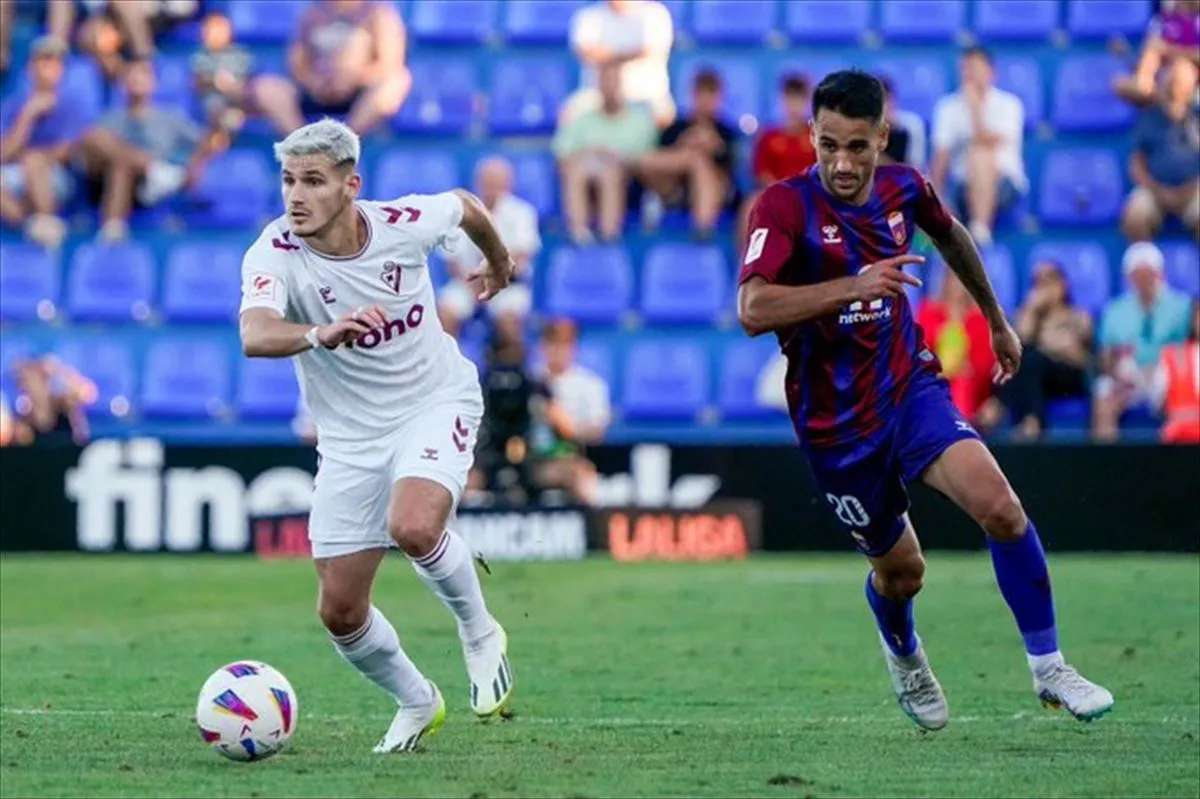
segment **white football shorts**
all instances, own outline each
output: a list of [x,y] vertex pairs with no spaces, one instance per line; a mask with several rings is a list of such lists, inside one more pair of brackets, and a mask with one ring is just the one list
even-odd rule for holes
[[444,486],[452,496],[452,511],[457,508],[474,461],[474,449],[484,406],[478,399],[439,403],[415,414],[392,433],[366,446],[352,457],[330,456],[322,458],[316,474],[308,532],[314,559],[338,557],[369,549],[395,546],[388,530],[387,516],[393,485],[402,478],[424,478]]

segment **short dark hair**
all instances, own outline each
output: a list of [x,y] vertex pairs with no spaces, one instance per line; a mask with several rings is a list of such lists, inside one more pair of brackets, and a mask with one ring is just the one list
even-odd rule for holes
[[693,88],[698,91],[719,92],[722,87],[722,80],[720,74],[715,70],[711,68],[703,68],[696,73],[693,80]]
[[810,84],[809,80],[806,76],[798,74],[789,74],[784,76],[781,82],[781,92],[786,95],[799,94],[808,94],[810,90]]
[[856,69],[832,72],[820,82],[813,95],[812,106],[812,116],[815,121],[821,109],[827,109],[853,119],[866,119],[875,124],[882,119],[884,107],[884,90],[879,80],[869,73]]
[[962,50],[960,55],[963,59],[971,57],[981,57],[988,65],[993,65],[993,59],[990,51],[986,48],[980,45],[973,45]]

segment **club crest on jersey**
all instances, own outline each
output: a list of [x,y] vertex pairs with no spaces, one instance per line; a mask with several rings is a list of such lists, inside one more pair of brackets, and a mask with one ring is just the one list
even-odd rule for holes
[[336,302],[336,299],[333,292],[333,288],[329,286],[320,286],[318,292],[324,304],[332,304]]
[[834,225],[826,225],[821,228],[824,244],[835,244],[842,243],[842,240],[838,226]]
[[393,292],[398,294],[400,292],[402,272],[402,267],[397,263],[393,261],[387,261],[383,266],[381,277],[383,281]]
[[903,245],[907,238],[907,232],[904,217],[902,213],[897,211],[888,216],[887,221],[890,230],[894,241],[898,245]]

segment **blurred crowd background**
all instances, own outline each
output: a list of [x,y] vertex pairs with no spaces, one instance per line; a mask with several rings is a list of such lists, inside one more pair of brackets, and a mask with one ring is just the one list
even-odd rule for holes
[[1200,88],[1200,2],[1193,0],[611,0],[0,0],[0,444],[23,445],[144,434],[168,440],[240,443],[312,440],[289,363],[243,359],[235,335],[242,254],[266,221],[282,211],[270,143],[306,121],[335,115],[364,136],[364,195],[375,200],[466,185],[482,196],[520,268],[518,283],[482,309],[461,280],[481,258],[469,241],[452,241],[433,261],[441,319],[481,368],[489,405],[472,499],[553,490],[580,502],[594,501],[596,479],[586,449],[599,441],[705,443],[790,440],[775,342],[747,339],[734,327],[733,300],[747,209],[763,186],[811,167],[810,94],[825,73],[853,65],[875,73],[886,85],[891,136],[884,159],[921,168],[976,235],[998,295],[1028,348],[1020,378],[996,392],[986,322],[923,239],[914,248],[930,256],[923,290],[909,296],[963,411],[989,435],[1029,441],[1066,439],[1200,441]]

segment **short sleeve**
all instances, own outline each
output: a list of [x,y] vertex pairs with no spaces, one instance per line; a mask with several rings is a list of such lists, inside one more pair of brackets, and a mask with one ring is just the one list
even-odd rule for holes
[[522,203],[518,208],[518,223],[514,225],[513,240],[505,243],[510,250],[531,254],[537,253],[541,248],[542,244],[538,227],[538,221],[536,213],[532,206]]
[[[462,197],[450,191],[428,195],[411,195],[397,200],[392,204],[383,208],[386,213],[389,208],[397,208],[405,213],[400,217],[413,225],[422,248],[426,254],[438,247],[453,244],[454,238],[461,225],[464,213]],[[418,212],[414,218],[412,211]]]
[[955,127],[953,96],[949,96],[938,101],[934,110],[931,135],[934,150],[945,150],[954,149]]
[[22,105],[22,98],[19,96],[14,96],[0,104],[0,135],[5,134],[11,127],[20,112]]
[[1142,112],[1136,121],[1132,136],[1133,151],[1147,154],[1151,151],[1153,144],[1153,132],[1154,122],[1151,111],[1147,110]]
[[943,202],[930,182],[922,175],[914,169],[912,173],[917,181],[918,191],[915,200],[914,220],[917,226],[933,239],[938,240],[945,238],[951,231],[954,221],[953,215]]
[[738,283],[743,283],[753,277],[760,277],[771,283],[775,282],[783,266],[792,256],[796,240],[803,233],[798,195],[785,184],[774,184],[763,192],[752,208],[748,226],[749,234]]
[[266,308],[277,311],[281,316],[286,314],[288,302],[288,282],[285,269],[278,258],[266,248],[271,246],[265,235],[248,250],[243,259],[242,270],[242,295],[239,313],[255,308]]
[[1111,349],[1119,345],[1116,329],[1116,310],[1117,306],[1114,304],[1109,304],[1103,309],[1098,337],[1098,341],[1101,349]]
[[665,57],[669,54],[673,43],[673,21],[669,10],[663,4],[655,2],[646,5],[643,18],[643,48],[650,53],[660,54]]
[[578,9],[571,18],[570,27],[570,46],[577,52],[582,48],[592,46],[599,42],[601,27],[600,21],[592,8],[586,7]]

